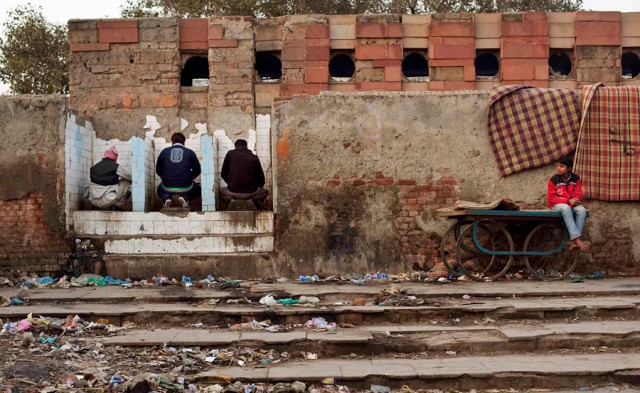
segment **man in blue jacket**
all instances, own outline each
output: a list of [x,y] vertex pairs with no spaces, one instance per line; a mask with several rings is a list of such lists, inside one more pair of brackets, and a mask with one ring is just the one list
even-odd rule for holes
[[158,196],[163,200],[163,207],[167,208],[171,206],[172,196],[179,195],[178,200],[183,207],[189,207],[189,201],[193,200],[201,196],[201,188],[199,184],[192,181],[201,174],[201,167],[198,159],[195,153],[184,146],[186,138],[184,134],[180,133],[174,133],[171,137],[172,146],[165,148],[159,155],[156,165],[156,172],[161,179],[161,183],[157,189]]

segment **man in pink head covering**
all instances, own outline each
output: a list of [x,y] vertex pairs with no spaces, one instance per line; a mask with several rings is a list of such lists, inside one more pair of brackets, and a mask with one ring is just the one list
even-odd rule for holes
[[118,155],[117,149],[113,146],[105,151],[102,160],[90,168],[90,174],[91,182],[85,187],[84,196],[89,199],[92,205],[99,209],[122,210],[126,199],[130,197],[131,175],[130,171],[117,163]]

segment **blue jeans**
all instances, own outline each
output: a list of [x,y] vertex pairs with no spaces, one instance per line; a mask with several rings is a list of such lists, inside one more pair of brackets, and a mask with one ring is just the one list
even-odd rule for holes
[[201,197],[201,186],[197,183],[193,183],[192,187],[190,190],[183,193],[169,191],[164,188],[161,183],[157,188],[157,193],[159,197],[163,200],[169,199],[174,195],[178,195],[183,197],[186,201],[190,201]]
[[580,205],[572,207],[567,204],[557,204],[552,207],[553,210],[561,212],[566,226],[569,232],[571,241],[576,239],[580,237],[586,218],[587,214],[587,210],[584,206]]

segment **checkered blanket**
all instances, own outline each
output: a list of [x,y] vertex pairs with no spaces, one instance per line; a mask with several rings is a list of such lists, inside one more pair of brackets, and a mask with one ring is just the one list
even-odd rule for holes
[[488,113],[488,129],[492,149],[502,176],[551,163],[575,150],[577,136],[580,123],[579,92],[574,90],[537,88],[519,85],[495,86],[491,91]]
[[583,196],[589,198],[614,201],[640,200],[640,86],[606,87],[601,83],[584,87],[582,93],[582,120],[579,132],[575,163],[575,172],[581,176],[583,185]]

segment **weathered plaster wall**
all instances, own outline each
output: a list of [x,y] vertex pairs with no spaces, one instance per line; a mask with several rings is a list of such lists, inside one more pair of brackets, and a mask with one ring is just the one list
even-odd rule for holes
[[[489,94],[483,92],[445,93],[353,93],[342,95],[332,93],[315,97],[296,98],[275,108],[272,124],[276,140],[277,206],[279,217],[276,248],[280,261],[298,272],[330,273],[387,271],[404,272],[416,267],[428,268],[432,265],[440,237],[451,223],[435,215],[438,208],[450,206],[458,199],[483,202],[502,197],[511,198],[525,207],[544,208],[546,200],[546,183],[555,168],[548,166],[501,178],[491,152],[485,124]],[[607,269],[610,274],[639,272],[636,261],[640,261],[640,226],[637,203],[611,203],[591,201],[587,205],[592,210],[588,231],[595,243],[583,269]]]
[[56,270],[60,263],[64,262],[70,249],[62,237],[64,226],[64,126],[66,100],[63,96],[45,95],[47,96],[0,96],[0,149],[3,153],[0,157],[0,236],[0,269],[9,268],[19,268],[24,271]]

